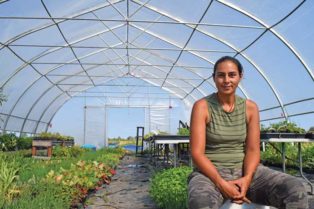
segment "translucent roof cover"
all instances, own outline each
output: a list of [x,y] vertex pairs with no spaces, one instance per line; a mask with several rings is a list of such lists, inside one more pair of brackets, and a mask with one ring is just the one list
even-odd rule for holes
[[[184,105],[184,119],[188,120],[189,111],[195,101],[216,91],[212,78],[213,64],[219,57],[227,55],[235,57],[240,60],[244,67],[244,76],[237,95],[254,100],[259,106],[262,122],[271,122],[284,119],[295,121],[305,128],[314,126],[314,12],[314,1],[287,1],[283,0],[245,1],[231,0],[211,1],[197,0],[191,1],[173,0],[169,1],[151,0],[75,0],[61,1],[17,0],[5,1],[1,0],[0,5],[0,86],[8,99],[0,109],[1,120],[0,124],[1,130],[31,133],[45,131],[58,111],[70,100],[82,98],[110,106],[160,106]],[[158,120],[157,113],[154,120]]]

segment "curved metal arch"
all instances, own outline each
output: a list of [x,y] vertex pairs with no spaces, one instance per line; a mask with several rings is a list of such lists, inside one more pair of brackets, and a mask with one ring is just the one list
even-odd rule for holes
[[[70,50],[75,58],[76,58],[80,66],[83,70],[86,75],[92,84],[95,86],[95,84],[93,80],[91,78],[86,71],[85,67],[83,66],[81,62],[78,58],[77,54],[75,52],[71,46],[70,49]],[[63,39],[67,45],[69,45],[69,41],[68,41],[60,27],[59,23],[55,23],[57,22],[53,19],[52,20],[57,28]],[[46,5],[45,6],[44,0],[41,0],[41,2],[45,10],[49,17],[52,17],[50,12]]]
[[[60,98],[60,96],[65,94],[64,92],[62,93],[51,101],[50,104],[50,105],[48,105],[44,111],[43,111],[37,124],[36,130],[38,129],[38,125],[39,125],[41,119],[45,113],[49,108],[51,104],[55,102],[59,96]],[[24,122],[27,120],[29,115],[31,111],[30,110]],[[115,79],[114,77],[112,78],[107,80],[106,82],[111,81],[109,80],[113,80]],[[34,103],[31,109],[35,108],[34,107],[37,103],[38,102]],[[91,86],[93,87],[87,88],[84,90],[85,91],[91,88],[95,87],[96,86]],[[65,99],[65,102],[72,98],[70,95],[69,97],[66,101]],[[62,81],[63,80],[65,80],[63,79],[58,82],[58,83]],[[61,108],[59,108],[55,111],[57,111]],[[42,96],[38,98],[39,100]],[[88,70],[92,70],[90,69],[92,68],[88,69]],[[45,93],[41,95],[47,94]],[[74,88],[77,86],[72,87]],[[51,117],[50,122],[52,119]],[[53,87],[52,85],[51,89]],[[55,115],[55,114],[56,113],[52,114]],[[64,78],[66,79],[68,78]],[[23,127],[24,129],[24,126]],[[22,130],[23,132],[23,129]]]
[[[246,59],[248,60],[249,58],[244,55],[243,53],[238,53],[240,54]],[[256,64],[254,63],[253,65],[252,62],[250,62],[256,69]],[[264,79],[267,78],[265,75]],[[266,82],[268,83],[267,80]],[[191,94],[191,96],[192,96],[192,95]]]
[[[42,55],[43,56],[49,53],[49,52],[47,53],[43,52]],[[54,49],[50,51],[54,51],[58,50],[59,49]],[[37,56],[37,59],[40,57],[42,56]],[[36,59],[35,57],[33,60],[33,62],[35,58],[36,61]],[[82,39],[85,40],[87,39]],[[21,97],[23,96],[22,94]],[[89,36],[89,38],[90,38],[90,37]],[[73,43],[72,42],[72,44],[73,44]],[[52,52],[50,52],[50,53],[51,53]],[[39,79],[40,79],[40,78],[39,77]],[[193,85],[192,84],[192,86],[193,86]]]
[[[151,52],[149,51],[148,53],[158,57],[161,59],[171,63],[173,63],[173,60],[169,58],[164,57],[158,53]],[[193,74],[194,74],[200,78],[202,80],[203,80],[205,79],[198,74],[198,73],[191,71],[187,69],[185,68],[187,67],[180,67],[182,68]],[[147,64],[151,64],[143,60],[136,57],[133,57],[136,59]],[[195,86],[191,85],[191,83],[185,81],[187,84],[192,86],[193,87]],[[157,67],[157,69],[161,70],[162,72],[166,73],[166,72],[162,70]],[[131,44],[136,47],[138,47],[134,44]],[[155,67],[152,63],[151,66]]]
[[[282,102],[280,97],[275,88],[270,81],[265,75],[261,69],[257,67],[258,66],[252,63],[254,63],[249,57],[245,56],[243,56],[243,53],[242,53],[229,43],[227,41],[217,37],[214,35],[200,29],[196,28],[196,30],[212,38],[229,47],[235,51],[236,52],[242,55],[248,62],[252,64],[260,75],[264,78],[266,82],[270,87],[274,94],[277,100],[280,105],[282,110],[285,115],[286,119],[288,116],[285,110]],[[145,5],[145,9],[146,8],[153,11],[163,15],[175,21],[180,22],[180,20],[164,12],[159,11],[154,8],[150,7],[149,5]],[[191,25],[182,23],[188,27],[193,28]],[[135,0],[132,1],[136,3]]]
[[[25,63],[20,67],[19,67],[17,71],[8,78],[4,83],[2,87],[6,85],[6,83],[20,71],[28,65],[30,65],[35,61],[40,58],[44,56],[59,50],[69,46],[67,44],[62,47],[53,47],[53,49],[49,49],[34,57],[30,60],[28,62],[21,60]],[[96,34],[94,34],[91,36],[84,37],[83,39],[80,39],[74,42],[70,43],[70,45],[78,43],[82,41],[84,41],[88,39],[101,34],[104,33],[108,32],[110,30],[106,30]],[[122,24],[114,28],[115,29],[123,26],[125,24]],[[8,47],[10,50],[14,52],[13,50],[12,50]],[[32,67],[35,69],[37,68]],[[103,49],[106,50],[108,49]],[[76,60],[75,58],[74,61]],[[64,65],[59,65],[62,66]],[[115,44],[114,46],[116,46]],[[56,69],[55,67],[54,69]]]
[[[52,103],[53,103],[63,94],[61,94],[53,100],[49,106],[48,104],[48,106],[45,110],[40,117],[40,118],[37,124],[36,130],[35,132],[37,131],[39,123],[41,119],[44,115],[47,110],[48,110]],[[54,114],[52,115],[51,119],[50,119],[48,124],[52,122],[50,121],[52,121],[54,116],[59,110],[63,105],[60,106],[60,107],[56,109]],[[69,99],[65,100],[63,104],[64,104],[69,100],[72,98],[67,98]],[[113,79],[109,79],[108,81],[105,82],[111,81],[109,80],[113,80],[116,78],[111,78]],[[152,83],[145,79],[140,78],[150,83]],[[152,75],[154,75],[148,72],[145,72]],[[137,77],[135,76],[133,77],[139,78],[141,77]],[[92,88],[94,87],[89,87]]]
[[[44,29],[55,25],[54,23],[50,23],[50,24],[43,25],[25,32],[18,35],[10,39],[5,43],[4,42],[4,46],[7,46],[19,39],[24,37],[35,32],[39,31]],[[73,18],[74,18],[87,14],[91,12],[98,11],[96,10],[102,9],[106,7],[111,6],[109,3],[105,3],[98,6],[94,7],[90,9],[84,10],[80,12],[73,14],[68,17]],[[124,1],[126,0],[115,0],[117,1],[113,2],[114,4],[119,3]],[[65,19],[63,20],[57,21],[57,23],[61,23],[67,20],[65,20]],[[1,47],[0,50],[2,49]]]
[[[245,91],[243,91],[243,94],[246,95]],[[173,43],[169,42],[169,43],[173,45]],[[194,98],[195,98],[192,94],[191,96]],[[160,39],[162,38],[158,37],[156,37]],[[208,61],[207,58],[206,61]],[[168,89],[167,91],[169,91]],[[193,54],[194,54],[194,53],[193,52]],[[203,57],[203,59],[204,59],[204,58]],[[192,86],[193,86],[193,85],[192,84]]]
[[[56,86],[52,85],[44,91],[35,101],[29,110],[27,114],[24,119],[24,121],[21,128],[21,132],[23,132],[25,125],[27,121],[28,119],[29,121],[29,116],[32,111],[37,104],[45,94],[49,92],[53,87],[54,87]],[[65,92],[61,92],[64,94],[65,94]],[[15,109],[16,104],[14,107]],[[38,122],[40,122],[39,119]]]
[[[176,47],[180,48],[181,47],[163,37],[160,36],[151,32],[146,30],[146,34],[147,33],[152,36],[156,37],[161,40],[166,42]],[[194,52],[190,51],[187,52],[199,58],[204,60],[209,63],[214,64],[213,62],[202,56]],[[246,93],[240,84],[239,88],[240,90],[247,99],[248,97]],[[215,38],[218,41],[228,46],[232,49],[235,50],[232,46],[231,48],[227,43],[222,42],[222,41]],[[142,28],[132,24],[129,24],[136,28],[140,30],[142,30]],[[198,30],[200,32],[204,33],[204,34],[209,36],[208,34],[204,32],[199,30],[200,29],[195,29]],[[194,86],[194,90],[196,89]],[[190,92],[191,93],[193,90]],[[213,36],[212,38],[214,38]],[[206,80],[208,80],[207,78]]]
[[[49,90],[53,88],[55,86],[66,79],[68,79],[68,77],[72,77],[70,76],[67,77],[59,81],[54,85],[50,86],[50,88],[49,88],[41,94],[33,104],[30,109],[25,118],[21,131],[23,131],[25,124],[28,119],[29,116],[33,109],[39,101],[45,94],[49,92]],[[90,68],[89,67],[88,71],[92,69],[94,69],[94,67]],[[70,100],[71,96],[71,95],[68,95]],[[73,76],[77,75],[75,74],[73,75],[72,76]],[[16,104],[14,107],[15,109]],[[65,94],[65,92],[62,93]],[[54,100],[55,99],[51,100],[54,101]],[[81,72],[77,73],[78,74]],[[37,81],[40,79],[36,80]],[[94,87],[89,87],[92,88]],[[19,100],[21,99],[20,97]]]
[[[9,114],[12,114],[17,104],[20,100],[33,85],[43,77],[45,77],[48,81],[52,83],[51,87],[49,89],[55,86],[60,89],[61,92],[63,92],[63,90],[59,88],[56,84],[58,84],[68,78],[76,75],[80,73],[82,72],[80,72],[71,76],[65,77],[67,78],[62,79],[56,83],[51,82],[46,76],[42,76],[35,80],[34,81],[20,96],[17,101],[13,106],[11,109]],[[20,70],[18,70],[18,72],[22,70],[29,65],[33,67],[32,64],[29,64],[25,62],[24,63],[20,68]],[[49,91],[46,91],[37,98],[39,99],[47,93]],[[35,102],[32,106],[30,110],[31,111],[36,104],[39,100],[36,100],[37,102]],[[10,79],[8,79],[4,85],[8,83],[7,82],[13,78],[13,76],[11,76]],[[25,119],[27,120],[29,114],[31,113],[29,112],[27,115],[27,117]],[[7,122],[6,120],[4,128],[6,128]],[[22,127],[23,128],[25,124],[25,120]],[[52,68],[51,71],[56,69]],[[71,96],[69,95],[68,95],[69,97]],[[36,58],[38,59],[37,56]],[[74,61],[69,61],[72,62]]]
[[[187,70],[187,71],[192,73],[199,77],[200,79],[201,77],[201,80],[205,81],[206,79],[203,78],[198,74],[192,71]],[[196,86],[192,85],[191,84],[191,83],[184,81],[193,88]],[[168,57],[167,59],[162,57],[159,56],[159,55],[155,55],[162,59],[165,59],[167,61],[168,58],[171,61]],[[166,72],[153,65],[151,66],[154,67],[158,69],[163,72]],[[147,63],[145,61],[138,59],[140,58],[135,58],[138,60],[142,62],[143,62]],[[207,94],[205,94],[200,91],[202,95],[206,96],[205,95]],[[183,90],[187,95],[188,93],[188,92],[184,90]],[[150,79],[142,79],[147,81]],[[213,86],[215,88],[210,82],[209,85]],[[181,98],[182,101],[185,98]],[[149,53],[156,54],[152,52],[151,52]],[[183,69],[185,69],[184,66]],[[175,92],[174,94],[176,95]],[[193,97],[194,99],[194,96]]]
[[299,4],[287,15],[281,20],[272,26],[271,27],[267,26],[267,24],[252,14],[244,10],[229,3],[222,2],[221,0],[218,0],[220,3],[234,10],[239,12],[248,17],[252,19],[266,28],[280,40],[295,56],[300,62],[304,67],[305,69],[312,79],[314,82],[314,76],[310,69],[310,68],[302,58],[301,56],[286,39],[282,36],[273,28],[281,22],[288,17],[300,7],[306,1],[304,0]]
[[[9,112],[9,115],[11,115],[14,109],[19,101],[26,93],[33,84],[37,82],[40,78],[45,77],[47,80],[49,82],[53,84],[46,76],[47,75],[43,75],[37,71],[37,70],[33,65],[26,62],[19,56],[9,47],[6,47],[13,53],[22,61],[25,63],[23,64],[22,64],[14,74],[5,82],[1,88],[2,88],[14,77],[22,70],[29,65],[32,69],[40,75],[39,78],[34,80],[23,92],[19,97],[15,103],[12,107]],[[4,129],[5,131],[8,121],[9,118],[7,118],[4,123]],[[61,92],[63,90],[58,87],[56,88],[59,88]]]
[[[183,47],[181,47],[181,50],[175,61],[173,62],[172,66],[166,76],[161,86],[162,88],[167,79],[169,75],[180,58],[183,52],[183,49],[185,49],[187,45],[188,45],[196,30],[196,28],[195,26],[192,30],[191,34],[189,34],[189,36],[185,43]],[[205,10],[201,16],[197,23],[200,23],[203,19],[211,5],[212,5],[213,1],[214,0],[210,0]]]
[[[47,109],[46,107],[45,109],[41,115],[39,119],[35,129],[35,133],[37,133],[38,127],[40,123],[42,118],[51,105],[56,101],[57,101],[57,99],[63,95],[65,94],[62,93],[59,95],[47,105]],[[48,125],[50,123],[47,123],[47,127]],[[66,99],[65,101],[67,101]]]

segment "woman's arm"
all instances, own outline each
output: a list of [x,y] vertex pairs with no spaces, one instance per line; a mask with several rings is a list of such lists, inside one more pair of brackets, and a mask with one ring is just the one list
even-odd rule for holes
[[257,167],[260,162],[260,130],[259,117],[259,113],[257,105],[253,102],[249,100],[247,100],[247,135],[245,151],[244,166],[244,177],[246,177],[251,180]]
[[190,131],[191,132],[190,137],[190,142],[191,152],[192,158],[194,163],[202,173],[208,177],[220,190],[225,197],[232,199],[236,196],[239,196],[240,194],[236,185],[229,182],[225,180],[221,177],[214,164],[207,158],[205,154],[206,134],[206,124],[208,121],[209,116],[208,109],[207,101],[203,99],[196,102],[193,107],[191,116]]

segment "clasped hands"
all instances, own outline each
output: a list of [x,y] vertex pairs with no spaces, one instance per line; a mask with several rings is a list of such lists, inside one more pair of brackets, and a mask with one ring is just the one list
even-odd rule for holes
[[231,181],[224,180],[220,183],[218,187],[221,192],[225,198],[231,199],[232,202],[239,204],[243,204],[244,202],[248,203],[252,203],[251,202],[246,196],[246,193],[249,187],[251,179],[250,179],[246,177],[241,177],[241,178],[234,180],[229,180]]

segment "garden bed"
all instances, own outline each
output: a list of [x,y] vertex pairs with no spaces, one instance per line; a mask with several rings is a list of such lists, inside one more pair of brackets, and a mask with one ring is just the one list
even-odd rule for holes
[[98,187],[104,184],[109,184],[112,176],[115,174],[115,169],[124,153],[123,149],[103,149],[96,151],[90,151],[76,147],[67,148],[65,147],[60,147],[56,155],[47,161],[38,160],[28,157],[24,157],[25,151],[21,152],[7,153],[0,152],[0,175],[8,178],[0,178],[0,208],[29,208],[29,204],[34,208],[76,208],[80,205],[84,205],[84,201],[89,192],[97,190]]

